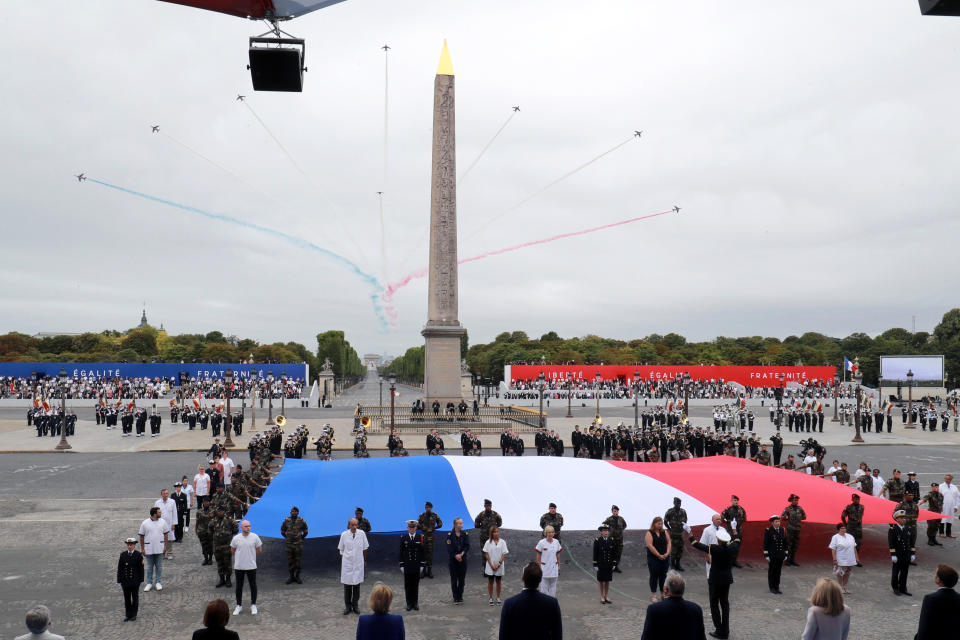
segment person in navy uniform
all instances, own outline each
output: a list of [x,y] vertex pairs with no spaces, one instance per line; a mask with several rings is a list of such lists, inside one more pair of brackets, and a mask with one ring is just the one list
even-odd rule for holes
[[774,514],[769,517],[770,526],[765,530],[763,544],[763,554],[768,563],[768,586],[771,593],[776,594],[783,594],[779,589],[782,567],[787,554],[787,544],[785,532],[782,528],[780,515]]
[[601,534],[593,542],[593,566],[600,589],[601,604],[610,604],[611,602],[608,597],[610,583],[613,577],[613,571],[616,564],[616,551],[617,545],[609,535],[610,531],[610,526],[604,523],[599,526],[598,530]]
[[897,524],[891,525],[888,532],[888,544],[892,562],[891,586],[895,594],[911,596],[906,587],[910,563],[915,560],[915,551],[910,530],[906,526],[907,514],[903,509],[899,509],[893,514]]
[[418,597],[419,583],[424,566],[424,551],[423,536],[417,533],[418,520],[407,520],[407,533],[401,535],[399,555],[400,568],[404,578],[404,587],[406,602],[406,610],[419,610],[418,603]]
[[144,581],[144,563],[142,554],[136,549],[137,539],[132,537],[126,539],[126,550],[122,552],[118,561],[116,582],[121,585],[123,591],[125,611],[124,622],[136,620],[138,611],[139,586]]

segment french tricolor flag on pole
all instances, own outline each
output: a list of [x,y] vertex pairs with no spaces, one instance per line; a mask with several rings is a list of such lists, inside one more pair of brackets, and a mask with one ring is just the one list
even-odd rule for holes
[[848,358],[844,357],[844,367],[846,371],[850,371],[851,373],[855,373],[857,368]]

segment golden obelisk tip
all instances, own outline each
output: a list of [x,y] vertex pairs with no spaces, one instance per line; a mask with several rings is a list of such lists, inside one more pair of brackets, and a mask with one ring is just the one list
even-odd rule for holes
[[453,67],[446,40],[445,39],[441,55],[437,72],[437,75],[444,75],[453,76],[454,74]]

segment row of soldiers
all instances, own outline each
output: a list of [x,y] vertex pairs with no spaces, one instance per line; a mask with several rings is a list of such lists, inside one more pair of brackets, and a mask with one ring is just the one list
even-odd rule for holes
[[465,429],[461,434],[460,439],[463,455],[468,456],[478,456],[482,455],[482,444],[479,438],[468,429]]
[[288,435],[284,445],[284,456],[287,458],[301,458],[304,456],[308,442],[309,430],[304,424],[300,424]]
[[538,456],[564,456],[564,444],[562,439],[556,431],[550,430],[542,427],[536,431],[534,438],[534,443]]
[[36,427],[37,437],[49,436],[54,437],[60,436],[66,423],[66,437],[74,436],[75,432],[77,417],[72,409],[68,410],[65,417],[61,408],[52,409],[47,411],[40,407],[29,409],[27,413],[27,425]]
[[[524,440],[520,436],[511,429],[506,428],[500,437],[500,446],[502,455],[507,456],[522,456],[524,452],[525,446]],[[542,436],[539,430],[535,438],[539,444]],[[541,448],[538,446],[538,455],[540,455]]]
[[244,471],[240,464],[233,471],[230,485],[225,486],[222,482],[217,482],[212,496],[207,499],[201,499],[196,518],[195,530],[200,542],[204,559],[201,565],[210,565],[216,562],[219,578],[216,587],[231,587],[231,555],[230,542],[238,530],[238,522],[245,516],[247,509],[261,497],[275,474],[276,465],[269,464],[276,456],[270,451],[267,439],[263,439],[251,452],[253,456],[249,471]]

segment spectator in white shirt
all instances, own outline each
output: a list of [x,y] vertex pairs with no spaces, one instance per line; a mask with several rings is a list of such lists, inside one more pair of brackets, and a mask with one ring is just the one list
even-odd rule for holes
[[194,490],[192,486],[188,481],[187,476],[183,476],[181,482],[182,491],[187,495],[187,508],[184,514],[184,521],[183,523],[185,531],[189,529],[190,521],[190,511],[194,505]]
[[231,485],[232,481],[232,474],[236,466],[235,462],[230,458],[228,452],[224,449],[222,458],[219,460],[223,468],[223,483],[226,487]]
[[256,605],[257,595],[256,570],[256,556],[262,552],[262,543],[257,534],[251,532],[251,526],[249,520],[243,520],[241,524],[241,532],[235,535],[230,543],[236,581],[236,606],[232,615],[239,615],[242,610],[242,592],[245,578],[249,579],[251,600],[251,614],[255,615],[259,612]]
[[812,474],[812,469],[810,465],[818,461],[814,453],[814,449],[808,449],[807,454],[802,463],[805,465],[805,472],[808,474]]
[[203,465],[198,465],[198,473],[194,476],[193,483],[194,495],[197,502],[197,507],[201,507],[201,502],[205,502],[209,499],[210,491],[210,476],[206,473]]
[[[161,517],[168,523],[172,535],[175,535],[176,527],[179,520],[176,507],[176,502],[170,498],[168,489],[162,489],[160,493],[161,497],[153,505],[161,510]],[[166,555],[167,559],[173,559],[172,549],[168,548]]]
[[[146,584],[143,590],[148,593],[155,584],[157,591],[162,590],[161,576],[163,555],[167,550],[170,525],[160,516],[161,509],[155,506],[150,509],[150,517],[142,522],[138,532],[140,541],[141,553],[144,558],[146,566]],[[154,570],[156,574],[154,583]]]

